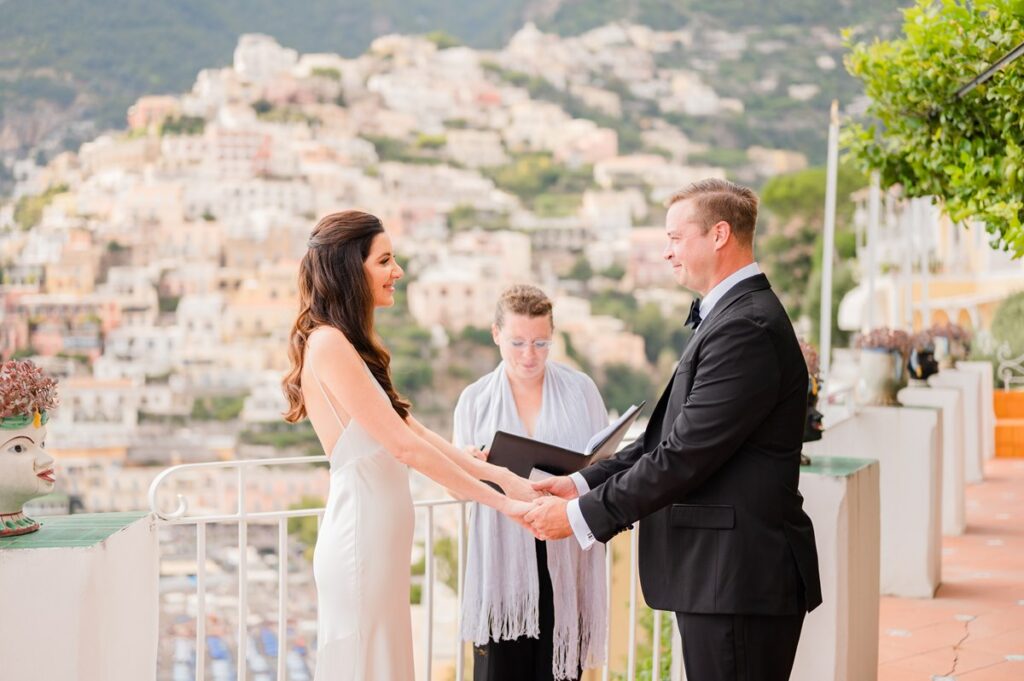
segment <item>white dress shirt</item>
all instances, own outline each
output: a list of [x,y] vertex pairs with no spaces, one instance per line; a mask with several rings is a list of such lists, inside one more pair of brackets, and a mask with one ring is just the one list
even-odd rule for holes
[[[700,301],[700,315],[702,320],[706,319],[716,305],[725,295],[732,288],[738,283],[761,273],[758,263],[753,262],[735,271],[720,282]],[[574,499],[568,502],[567,509],[568,519],[573,532],[582,549],[588,550],[595,542],[592,532],[585,520],[579,507],[579,499]],[[574,483],[580,496],[590,491],[589,485],[583,476],[577,472],[570,476]],[[701,328],[699,324],[695,333]]]

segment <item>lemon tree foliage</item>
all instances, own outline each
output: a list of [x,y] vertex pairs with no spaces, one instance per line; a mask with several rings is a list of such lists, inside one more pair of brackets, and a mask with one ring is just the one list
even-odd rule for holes
[[850,73],[863,81],[870,103],[867,113],[871,120],[852,125],[846,131],[844,143],[863,168],[879,171],[883,186],[902,185],[905,196],[938,196],[953,221],[976,219],[984,222],[994,245],[1021,257],[1024,253],[1024,113],[1020,105],[1024,92],[1024,60],[1011,64],[961,98],[955,93],[1024,40],[1024,3],[1020,0],[918,0],[916,5],[904,11],[903,37],[868,44],[848,42],[852,49],[845,62]]

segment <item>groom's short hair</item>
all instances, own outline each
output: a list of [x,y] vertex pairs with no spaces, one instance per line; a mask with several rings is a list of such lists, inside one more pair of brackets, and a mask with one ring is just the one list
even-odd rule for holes
[[696,210],[696,215],[701,222],[705,232],[718,222],[723,221],[728,222],[738,240],[745,245],[752,245],[757,218],[759,199],[752,189],[723,179],[709,178],[693,183],[672,195],[667,202],[668,207],[683,200],[692,200]]

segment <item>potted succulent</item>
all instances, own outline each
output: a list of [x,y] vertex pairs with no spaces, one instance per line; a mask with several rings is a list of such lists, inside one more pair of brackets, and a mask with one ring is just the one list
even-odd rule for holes
[[882,327],[857,336],[854,341],[854,347],[860,350],[859,357],[859,373],[855,394],[858,403],[864,406],[890,406],[899,405],[895,394],[905,385],[906,379],[905,367],[910,353],[910,337],[906,332]]
[[24,515],[23,506],[28,501],[51,492],[54,487],[54,460],[44,450],[48,414],[58,403],[55,379],[45,375],[41,369],[28,360],[11,360],[0,365],[0,461],[0,537],[25,534],[39,529],[39,523]]
[[949,369],[954,367],[956,361],[964,360],[968,356],[970,348],[971,334],[963,327],[957,324],[948,322],[933,325],[927,332],[932,339],[935,352],[935,357],[938,362],[940,369]]
[[928,386],[927,379],[939,371],[939,365],[935,357],[934,339],[928,331],[923,331],[911,336],[911,349],[907,365],[909,385]]
[[[820,364],[818,351],[809,343],[800,340],[800,347],[806,363],[809,375],[807,397],[807,404],[803,442],[808,442],[820,440],[824,429],[823,422],[823,415],[817,408],[821,386],[820,371]],[[808,465],[812,462],[806,455],[801,452],[801,465]]]

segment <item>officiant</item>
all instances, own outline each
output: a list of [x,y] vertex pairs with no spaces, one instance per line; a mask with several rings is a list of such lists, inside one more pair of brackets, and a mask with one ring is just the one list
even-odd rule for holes
[[[604,663],[607,617],[604,546],[584,553],[573,537],[543,543],[519,525],[483,506],[473,503],[469,524],[468,552],[462,612],[462,638],[474,643],[474,681],[578,680],[582,668],[600,666]],[[582,452],[591,437],[608,424],[607,412],[597,387],[587,375],[548,359],[554,330],[551,300],[536,286],[516,285],[506,289],[498,300],[492,334],[503,361],[493,370],[463,390],[454,413],[454,444],[478,450],[489,445],[497,429]]]

